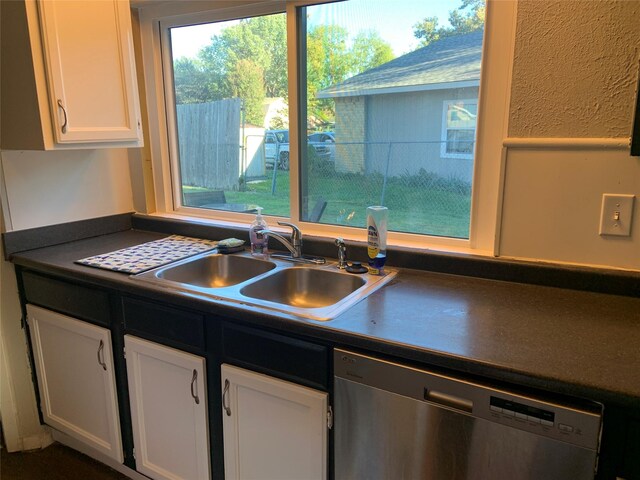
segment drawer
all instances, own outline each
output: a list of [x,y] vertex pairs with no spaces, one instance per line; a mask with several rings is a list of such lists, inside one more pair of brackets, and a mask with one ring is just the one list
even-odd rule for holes
[[164,341],[170,345],[185,346],[193,347],[199,350],[204,350],[205,346],[204,315],[198,313],[174,308],[162,304],[126,297],[123,300],[124,322],[126,332],[135,334],[156,341]]
[[292,337],[233,324],[225,323],[222,330],[222,354],[225,361],[236,365],[312,387],[327,391],[329,386],[329,373],[330,351],[328,347]]
[[90,321],[108,327],[110,323],[111,314],[110,309],[109,294],[105,291],[69,282],[27,271],[22,271],[22,280],[26,302],[35,305],[43,307],[81,319]]

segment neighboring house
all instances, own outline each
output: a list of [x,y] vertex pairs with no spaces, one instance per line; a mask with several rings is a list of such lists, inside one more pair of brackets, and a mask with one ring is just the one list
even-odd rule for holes
[[483,30],[472,33],[445,38],[350,78],[318,93],[318,98],[335,98],[336,170],[344,172],[377,172],[390,175],[416,174],[422,169],[447,177],[451,176],[471,182],[473,170],[473,158]]
[[263,105],[264,119],[263,125],[265,129],[280,128],[288,128],[288,105],[284,98],[280,97],[269,97],[271,98],[266,98]]

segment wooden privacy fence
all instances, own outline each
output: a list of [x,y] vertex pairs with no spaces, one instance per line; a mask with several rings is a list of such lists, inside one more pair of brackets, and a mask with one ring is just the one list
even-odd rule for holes
[[177,105],[177,118],[181,181],[183,185],[195,186],[221,190],[237,190],[240,173],[239,159],[241,144],[240,134],[241,118],[241,100],[236,98],[200,104],[187,104]]

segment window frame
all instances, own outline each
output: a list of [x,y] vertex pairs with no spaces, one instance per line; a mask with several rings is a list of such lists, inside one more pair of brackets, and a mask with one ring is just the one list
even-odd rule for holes
[[[290,198],[290,221],[299,225],[306,235],[325,237],[339,236],[356,241],[366,241],[366,229],[304,222],[300,219],[300,145],[307,139],[300,139],[300,111],[299,94],[302,90],[300,82],[300,42],[291,40],[299,38],[300,8],[326,2],[315,0],[282,0],[255,2],[249,0],[245,5],[222,8],[215,8],[211,2],[170,2],[140,7],[138,13],[140,32],[140,56],[146,101],[149,143],[145,155],[150,157],[153,180],[138,188],[145,190],[147,210],[154,215],[236,227],[248,226],[253,219],[253,215],[187,207],[183,206],[171,176],[176,170],[175,155],[170,155],[170,128],[175,127],[170,111],[172,103],[167,103],[166,92],[173,96],[173,87],[166,85],[163,69],[170,57],[170,51],[161,47],[168,44],[168,27],[229,20],[282,12],[287,13],[289,104],[296,107],[289,109],[290,159]],[[511,72],[514,53],[516,12],[517,1],[487,0],[482,70],[479,93],[469,239],[462,239],[396,232],[388,232],[388,245],[420,250],[430,249],[491,255],[496,254],[502,196],[503,170],[503,141],[507,134]],[[284,217],[265,217],[272,226]]]
[[454,100],[447,100],[443,101],[442,125],[441,134],[441,158],[464,159],[474,159],[474,153],[469,154],[463,153],[448,152],[448,130],[472,130],[474,133],[474,151],[475,148],[477,125],[473,128],[448,128],[448,109],[450,105],[462,102],[465,104],[470,103],[476,104],[476,110],[478,107],[478,99],[458,99]]

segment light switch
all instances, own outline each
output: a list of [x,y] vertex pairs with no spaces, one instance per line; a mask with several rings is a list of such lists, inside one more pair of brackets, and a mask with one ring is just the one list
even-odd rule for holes
[[613,194],[603,194],[599,235],[630,236],[631,232],[632,215],[635,195]]

